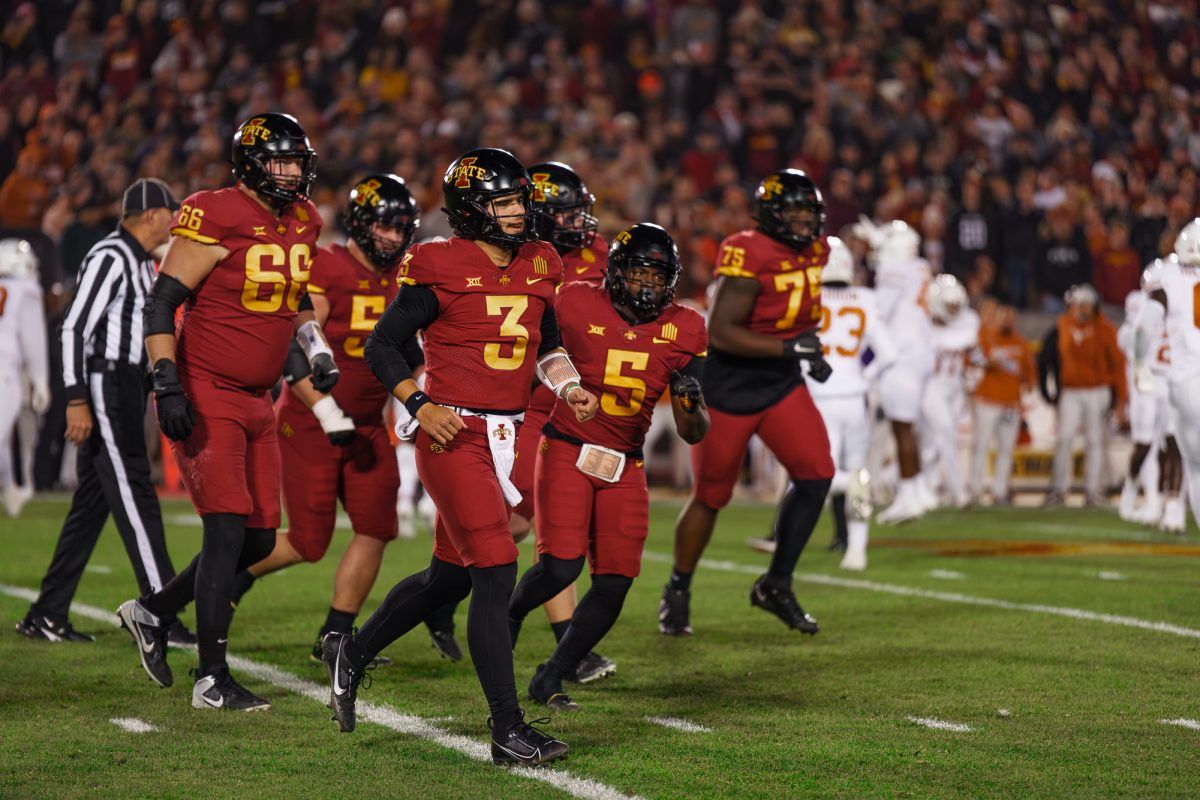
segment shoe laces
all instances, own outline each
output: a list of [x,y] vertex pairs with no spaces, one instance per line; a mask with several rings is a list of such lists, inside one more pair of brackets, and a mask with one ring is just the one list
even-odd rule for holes
[[550,717],[543,717],[527,722],[522,717],[521,721],[515,726],[523,737],[529,739],[534,746],[542,745],[555,739],[539,729],[532,726],[536,725],[548,725],[552,721]]

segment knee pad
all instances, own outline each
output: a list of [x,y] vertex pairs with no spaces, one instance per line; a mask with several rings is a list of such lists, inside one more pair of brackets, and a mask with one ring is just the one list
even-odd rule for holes
[[439,595],[445,597],[447,603],[462,600],[470,593],[472,586],[471,576],[467,568],[455,565],[433,557],[429,566],[422,574],[422,578],[426,586],[436,589]]
[[244,536],[245,531],[246,515],[223,513],[213,513],[202,516],[202,525],[205,537],[219,537],[234,540]]
[[541,555],[539,562],[544,573],[552,584],[565,588],[573,583],[581,573],[585,562],[585,556],[573,559],[561,559],[548,555]]
[[239,566],[243,564],[248,567],[266,558],[273,551],[276,541],[276,533],[274,528],[247,528],[245,534]]
[[608,602],[622,603],[631,586],[634,578],[621,575],[611,574],[592,574],[592,584],[588,594],[593,593]]

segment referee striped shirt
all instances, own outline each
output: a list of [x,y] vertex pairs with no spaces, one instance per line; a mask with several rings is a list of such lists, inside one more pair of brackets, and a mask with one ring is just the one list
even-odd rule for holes
[[85,257],[79,275],[78,288],[61,327],[64,383],[68,400],[83,399],[88,396],[87,377],[89,358],[97,358],[144,367],[146,362],[142,316],[144,303],[155,277],[155,261],[123,226],[119,225],[115,231],[93,246]]

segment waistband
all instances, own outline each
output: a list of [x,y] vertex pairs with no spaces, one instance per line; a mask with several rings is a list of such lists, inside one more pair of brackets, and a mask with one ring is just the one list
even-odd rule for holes
[[[581,447],[588,443],[578,438],[562,432],[555,428],[551,423],[547,422],[542,429],[542,433],[548,438],[564,442]],[[627,457],[635,459],[644,459],[643,451],[640,447],[636,449],[623,452]]]

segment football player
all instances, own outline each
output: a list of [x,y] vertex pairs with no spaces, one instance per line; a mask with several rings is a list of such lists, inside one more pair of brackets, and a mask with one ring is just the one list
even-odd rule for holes
[[581,661],[615,624],[634,578],[640,573],[641,552],[648,532],[649,504],[642,448],[656,402],[669,388],[676,431],[687,444],[698,444],[710,427],[700,384],[708,339],[702,316],[672,301],[682,268],[674,240],[658,225],[639,223],[618,234],[610,248],[604,285],[585,283],[563,286],[555,304],[564,346],[572,353],[584,387],[600,397],[600,411],[592,421],[582,425],[564,402],[556,403],[539,441],[535,482],[538,562],[524,574],[513,595],[508,610],[514,643],[524,617],[574,582],[588,559],[592,582],[549,661],[539,667],[528,688],[532,699],[555,710],[571,711],[579,708],[563,690],[563,680],[575,675]]
[[[443,180],[444,208],[455,236],[447,241],[414,244],[400,265],[405,284],[369,337],[364,354],[374,373],[411,414],[403,434],[415,437],[418,471],[438,510],[433,556],[429,568],[398,583],[356,636],[330,632],[324,639],[324,655],[331,675],[333,712],[343,732],[354,730],[356,693],[364,670],[375,655],[439,608],[471,595],[467,627],[468,647],[491,712],[491,756],[496,763],[542,764],[563,757],[568,746],[525,723],[516,692],[507,608],[516,580],[517,549],[509,525],[511,507],[523,499],[510,480],[517,429],[528,402],[534,371],[582,421],[594,416],[599,400],[580,386],[578,373],[561,344],[553,304],[563,268],[555,248],[536,240],[532,228],[531,181],[523,165],[508,151],[481,147],[464,154],[449,166]],[[421,329],[425,332],[426,392],[419,389],[402,349]]]
[[821,320],[821,271],[829,256],[829,245],[822,235],[824,204],[818,188],[804,172],[790,168],[769,175],[757,188],[755,202],[756,229],[737,232],[721,242],[715,271],[717,282],[709,319],[710,356],[704,372],[703,391],[710,407],[712,431],[692,452],[695,488],[676,525],[674,567],[658,608],[660,633],[677,636],[690,635],[690,587],[693,574],[713,531],[719,512],[730,500],[751,435],[757,434],[786,469],[791,483],[780,505],[775,531],[776,546],[769,570],[754,583],[750,593],[751,604],[775,615],[790,628],[815,635],[819,625],[798,603],[792,589],[792,573],[817,521],[835,471],[825,426],[806,386],[799,361],[810,361],[809,376],[821,383],[831,375],[816,331]]
[[[896,355],[890,332],[880,318],[874,290],[854,284],[854,256],[838,237],[828,237],[829,257],[822,273],[822,318],[819,332],[825,357],[832,368],[830,379],[823,383],[814,383],[809,389],[826,426],[836,469],[830,492],[837,541],[845,553],[840,566],[847,570],[864,570],[867,564],[866,553],[871,505],[866,466],[870,441],[870,422],[867,411],[867,395],[871,381],[893,364]],[[868,347],[874,356],[869,367],[864,367],[862,357]]]
[[[195,597],[200,665],[192,695],[193,707],[254,711],[268,708],[270,703],[241,686],[230,674],[226,659],[227,638],[233,610],[231,600],[235,574],[266,557],[274,547],[280,519],[280,456],[270,392],[282,373],[292,337],[298,337],[310,362],[314,389],[328,393],[336,383],[337,369],[305,290],[322,220],[308,197],[316,176],[317,155],[297,119],[281,113],[252,115],[237,128],[231,145],[235,187],[195,193],[182,204],[156,281],[145,306],[144,325],[158,420],[171,445],[185,485],[204,525],[203,545],[197,558],[158,592],[121,604],[117,614],[134,639],[145,671],[159,686],[170,686],[174,680],[166,659],[163,619],[173,616]],[[176,309],[185,306],[176,334]]]
[[[354,534],[335,573],[332,603],[312,650],[312,659],[322,662],[321,639],[330,631],[351,633],[356,617],[377,576],[385,546],[399,532],[395,499],[399,486],[398,467],[382,414],[390,396],[362,359],[366,337],[398,290],[398,266],[418,226],[420,210],[401,177],[376,173],[360,179],[351,190],[343,221],[349,242],[320,248],[312,264],[308,287],[315,314],[335,352],[341,377],[331,395],[314,389],[306,356],[294,342],[285,373],[290,389],[280,401],[277,414],[282,462],[282,488],[290,528],[278,534],[272,554],[239,575],[233,598],[236,604],[257,578],[303,561],[315,563],[325,555],[333,534],[339,498],[350,519]],[[422,355],[414,340],[407,358],[418,364]]]

